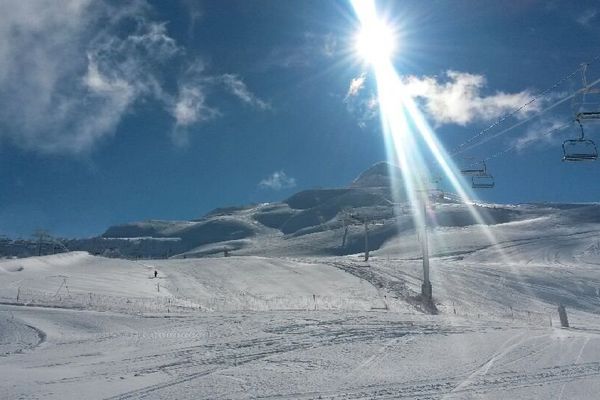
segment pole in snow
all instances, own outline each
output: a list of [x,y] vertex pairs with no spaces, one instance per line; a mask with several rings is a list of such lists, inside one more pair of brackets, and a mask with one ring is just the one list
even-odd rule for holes
[[432,300],[432,286],[430,281],[429,272],[429,252],[428,247],[427,224],[426,196],[424,193],[422,201],[423,203],[423,210],[421,243],[423,264],[423,273],[422,296],[425,300],[430,301]]
[[[365,245],[364,260],[366,263],[369,259],[369,242],[368,235],[369,233],[368,228],[369,220],[367,216],[354,215],[350,214],[349,216],[349,220],[364,224],[364,243]],[[347,234],[348,230],[348,225],[349,224],[345,223],[345,228],[342,246],[345,246]]]
[[566,309],[564,305],[563,304],[559,304],[558,306],[558,310],[560,322],[562,327],[569,327],[569,323],[568,321]]
[[367,262],[369,259],[369,252],[368,233],[368,222],[367,218],[364,219],[365,237],[365,260],[363,261]]

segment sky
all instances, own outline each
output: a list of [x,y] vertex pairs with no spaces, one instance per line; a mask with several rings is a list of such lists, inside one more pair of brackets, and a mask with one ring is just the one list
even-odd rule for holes
[[[343,187],[371,165],[387,157],[379,120],[377,94],[371,68],[354,50],[359,22],[348,0],[175,1],[5,0],[0,4],[0,234],[25,238],[40,228],[62,237],[86,237],[100,234],[110,225],[148,219],[194,219],[217,207],[282,200],[296,191],[318,187]],[[600,53],[600,1],[475,1],[377,1],[378,14],[394,31],[397,41],[393,63],[406,88],[448,152],[502,118],[502,122],[477,137],[476,146],[452,157],[459,166],[468,157],[481,160],[501,152],[486,165],[496,179],[495,189],[476,192],[482,200],[501,203],[546,202],[588,202],[600,200],[599,163],[561,163],[563,140],[578,136],[571,101],[542,112],[581,87],[580,74],[572,74],[582,62],[592,62]],[[588,67],[588,82],[600,78],[600,59]],[[599,139],[597,126],[585,124],[586,137]],[[537,99],[519,112],[511,113],[533,99]]]

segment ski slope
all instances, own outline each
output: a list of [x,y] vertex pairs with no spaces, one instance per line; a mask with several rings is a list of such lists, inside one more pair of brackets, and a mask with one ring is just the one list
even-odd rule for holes
[[[133,261],[92,256],[82,251],[49,256],[0,261],[0,274],[2,281],[0,288],[0,301],[7,304],[16,303],[41,306],[128,312],[163,311],[177,310],[182,312],[201,311],[241,311],[334,309],[341,310],[368,310],[385,307],[378,290],[367,282],[343,271],[318,262],[300,262],[282,259],[254,257],[239,257],[204,259],[155,260]],[[154,271],[159,273],[154,280]]]
[[[340,256],[309,255],[312,238],[306,238],[306,256],[282,257],[244,256],[133,261],[92,256],[83,252],[0,261],[0,384],[3,398],[79,399],[212,399],[216,398],[317,399],[321,398],[364,399],[596,399],[600,389],[600,225],[588,216],[569,213],[531,213],[531,217],[485,227],[477,225],[439,227],[430,231],[431,276],[438,315],[425,314],[418,301],[422,272],[417,239],[408,230],[387,241],[365,264],[360,254]],[[559,328],[556,306],[560,302],[567,306],[571,328]],[[263,245],[266,254],[270,243],[253,239],[255,252]],[[590,222],[574,223],[575,218]]]
[[212,259],[154,260],[152,264],[168,277],[167,289],[176,293],[178,298],[185,298],[211,311],[231,311],[248,310],[255,311],[278,310],[312,310],[316,309],[359,310],[367,311],[373,308],[381,308],[385,306],[377,289],[363,280],[340,270],[318,262],[307,263],[288,260],[250,256]]

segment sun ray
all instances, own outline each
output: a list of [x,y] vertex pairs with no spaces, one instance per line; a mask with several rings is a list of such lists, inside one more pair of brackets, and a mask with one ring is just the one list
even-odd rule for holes
[[397,72],[391,60],[394,46],[388,42],[394,38],[392,29],[378,19],[374,1],[362,0],[353,0],[352,4],[361,26],[359,47],[369,48],[368,52],[360,50],[360,55],[367,58],[374,74],[380,111],[380,122],[386,146],[388,161],[399,166],[402,177],[402,188],[396,179],[392,179],[394,201],[398,204],[401,200],[400,192],[405,194],[405,200],[409,203],[415,227],[420,236],[426,234],[427,221],[436,219],[427,216],[429,183],[433,174],[426,160],[431,158],[439,167],[462,203],[466,206],[477,226],[490,244],[497,249],[501,261],[509,266],[511,262],[498,245],[498,241],[479,210],[476,202],[472,200],[476,198],[464,181],[450,157],[437,138],[435,133],[411,97],[406,94],[401,76]]

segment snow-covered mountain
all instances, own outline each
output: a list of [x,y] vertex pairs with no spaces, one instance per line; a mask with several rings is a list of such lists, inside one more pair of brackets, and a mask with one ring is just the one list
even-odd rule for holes
[[[256,235],[224,242],[239,246],[232,257],[147,260],[110,259],[78,252],[0,261],[0,385],[6,398],[151,398],[282,398],[303,399],[336,398],[526,399],[549,398],[595,399],[600,388],[600,279],[599,206],[531,205],[500,208],[512,221],[487,225],[445,226],[430,230],[431,279],[437,316],[424,314],[418,299],[422,275],[419,244],[412,229],[398,228],[395,235],[373,252],[368,264],[355,255],[323,256],[317,252],[340,245],[340,229],[329,229],[295,236],[257,223]],[[210,217],[207,221],[250,221],[266,205]],[[557,304],[566,305],[572,328],[558,328]],[[201,245],[188,254],[215,252],[224,241]],[[449,214],[464,215],[463,204],[438,206]],[[271,257],[243,256],[263,251]],[[165,223],[161,239],[169,239]],[[360,239],[361,226],[353,233]]]
[[[421,242],[412,223],[412,211],[406,202],[393,203],[388,166],[379,164],[362,174],[347,188],[304,190],[279,203],[217,209],[200,219],[185,221],[146,221],[111,227],[100,237],[67,243],[72,248],[89,249],[39,257],[0,260],[0,385],[6,398],[38,398],[59,399],[79,397],[110,399],[141,398],[287,398],[298,399],[339,398],[521,399],[546,398],[596,399],[600,388],[600,204],[466,205],[445,194],[433,192],[428,234],[433,302],[423,302],[420,293],[423,274]],[[558,303],[567,307],[571,328],[559,328]],[[369,262],[359,254],[365,249],[365,219],[368,223]],[[140,260],[94,256],[94,252],[131,258],[155,258]],[[477,209],[484,223],[473,218],[470,206]]]
[[[344,240],[348,215],[353,214],[369,221],[369,250],[375,250],[394,239],[415,234],[410,209],[403,193],[392,193],[392,182],[401,180],[399,168],[383,162],[374,165],[362,173],[346,188],[303,190],[280,202],[216,209],[197,220],[179,221],[152,220],[128,223],[110,227],[100,237],[68,241],[68,249],[132,258],[145,258],[196,257],[222,255],[226,249],[228,254],[269,256],[318,254],[323,255],[345,255],[364,251],[364,227],[352,220]],[[430,196],[435,209],[431,210],[430,223],[435,235],[438,230],[456,230],[479,223],[469,208],[475,208],[485,224],[492,226],[527,220],[535,220],[541,217],[557,218],[564,224],[593,222],[590,218],[600,218],[600,206],[596,204],[574,204],[570,205],[552,204],[511,205],[489,204],[466,205],[457,200],[456,196],[433,189]]]

